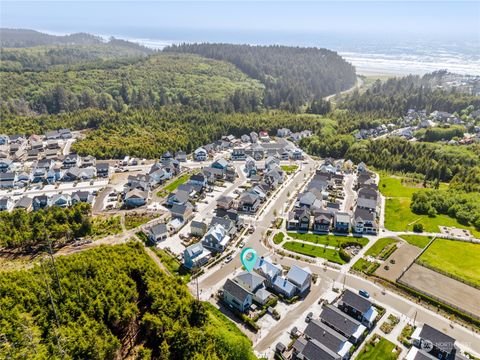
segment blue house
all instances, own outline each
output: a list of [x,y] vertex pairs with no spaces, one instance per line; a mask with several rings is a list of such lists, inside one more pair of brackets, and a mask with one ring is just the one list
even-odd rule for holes
[[211,256],[211,252],[203,247],[200,242],[191,245],[186,248],[183,253],[184,265],[186,268],[191,270],[199,267],[207,263]]
[[288,298],[291,298],[296,294],[297,290],[296,286],[288,280],[283,278],[279,276],[277,276],[273,282],[273,287],[275,291],[283,295]]
[[211,167],[214,168],[219,169],[223,171],[226,171],[228,164],[227,159],[226,161],[223,157],[215,161],[211,164]]

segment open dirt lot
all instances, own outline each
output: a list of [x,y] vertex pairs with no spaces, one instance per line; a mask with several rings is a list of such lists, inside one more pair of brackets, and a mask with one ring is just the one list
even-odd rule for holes
[[480,299],[480,290],[453,279],[417,264],[413,264],[407,272],[400,278],[401,282],[425,293],[433,296],[479,317],[480,317],[480,302],[477,300]]
[[[395,282],[402,273],[413,261],[420,253],[421,249],[417,247],[404,242],[398,242],[397,245],[397,249],[375,272],[376,275],[389,280]],[[384,265],[389,265],[389,270],[385,270]],[[391,259],[395,261],[395,264],[390,263]]]

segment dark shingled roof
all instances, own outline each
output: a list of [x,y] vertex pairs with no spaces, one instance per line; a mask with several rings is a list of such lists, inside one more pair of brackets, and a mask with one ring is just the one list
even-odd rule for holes
[[244,303],[244,302],[249,295],[251,295],[251,293],[246,290],[237,283],[229,279],[227,279],[223,287],[224,291],[228,292],[242,303]]
[[363,297],[347,289],[344,293],[341,299],[344,303],[357,310],[363,314],[367,312],[373,304],[370,301]]
[[316,340],[312,340],[307,342],[302,352],[302,354],[306,360],[340,360],[341,356],[327,348],[327,347],[323,345]]
[[335,307],[330,305],[325,306],[319,317],[326,323],[331,325],[343,333],[344,335],[349,337],[355,333],[358,328],[361,324],[359,322]]
[[436,329],[432,327],[427,324],[424,324],[422,329],[419,335],[421,339],[428,340],[432,342],[433,346],[446,352],[450,353],[454,348],[455,339]]
[[343,336],[326,325],[318,320],[311,320],[307,326],[304,332],[305,335],[312,339],[314,339],[325,346],[329,349],[337,353],[341,347],[348,339]]

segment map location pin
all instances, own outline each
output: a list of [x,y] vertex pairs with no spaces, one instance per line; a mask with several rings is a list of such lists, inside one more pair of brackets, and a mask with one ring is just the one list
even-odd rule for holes
[[251,248],[245,248],[241,253],[240,257],[243,265],[248,272],[252,271],[256,263],[258,256],[255,250]]

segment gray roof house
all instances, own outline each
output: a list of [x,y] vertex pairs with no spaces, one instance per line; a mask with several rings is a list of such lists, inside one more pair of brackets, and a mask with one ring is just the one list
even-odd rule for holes
[[149,228],[148,235],[149,239],[153,242],[158,242],[164,240],[168,237],[168,232],[167,225],[163,223],[160,223],[153,226]]
[[268,257],[262,257],[257,260],[257,262],[254,267],[254,270],[264,277],[269,285],[271,286],[273,282],[277,276],[281,275],[282,271],[281,267],[277,265],[273,264],[272,260]]
[[9,211],[13,208],[14,204],[14,201],[9,197],[2,197],[4,198],[0,198],[0,211]]
[[315,339],[307,341],[299,337],[296,341],[293,347],[295,356],[296,359],[309,360],[341,360],[342,357],[327,347],[316,340]]
[[347,338],[351,342],[355,344],[360,341],[366,328],[366,327],[359,322],[348,315],[336,307],[331,305],[323,306],[323,309],[320,315],[320,320],[327,325]]
[[425,348],[425,345],[428,344],[431,349],[429,352],[429,354],[434,356],[439,359],[445,359],[452,360],[456,358],[457,349],[455,345],[456,340],[446,334],[427,324],[423,324],[425,325],[417,327],[411,337],[413,345],[421,349]]
[[252,304],[253,294],[234,281],[227,279],[223,287],[223,301],[233,308],[241,312],[245,312],[249,309]]
[[191,230],[191,235],[194,236],[200,237],[204,235],[206,233],[207,229],[207,225],[206,223],[201,221],[197,221],[193,220],[190,224]]
[[312,277],[311,270],[307,267],[303,268],[293,265],[288,272],[286,278],[298,288],[298,292],[302,295],[309,291],[311,285]]
[[347,338],[343,336],[325,324],[318,320],[311,320],[308,324],[304,332],[305,337],[309,340],[315,340],[317,341],[335,353],[341,356],[342,359],[348,359],[350,355],[349,352],[353,344],[350,343]]
[[184,251],[183,255],[184,263],[183,265],[188,269],[195,269],[203,265],[208,262],[211,257],[211,252],[203,247],[201,243],[199,242],[187,247]]
[[33,201],[32,198],[25,196],[24,196],[17,201],[14,206],[14,209],[23,209],[27,211],[33,210],[32,209],[33,205]]
[[339,301],[338,307],[343,311],[354,318],[362,322],[366,327],[371,328],[374,324],[375,320],[378,313],[375,309],[372,304],[369,300],[350,290],[346,289]]
[[177,218],[181,220],[182,221],[186,221],[192,216],[193,212],[193,205],[189,202],[186,203],[182,205],[176,204],[175,204],[170,208],[170,212],[171,212],[173,218]]
[[124,204],[130,207],[135,207],[145,205],[147,201],[148,197],[148,193],[147,191],[143,191],[139,189],[132,189],[125,195]]

